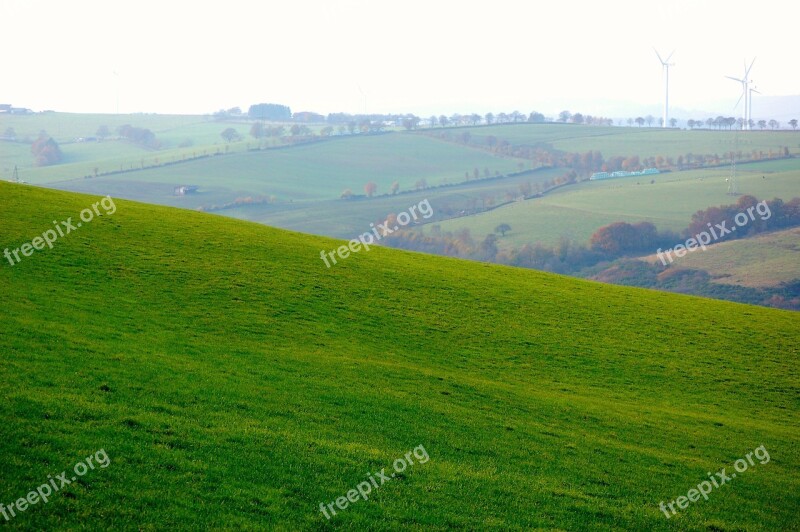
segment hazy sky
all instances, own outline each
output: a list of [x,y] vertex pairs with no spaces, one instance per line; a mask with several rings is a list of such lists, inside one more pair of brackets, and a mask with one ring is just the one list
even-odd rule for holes
[[599,1],[413,0],[393,1],[317,0],[191,2],[175,1],[0,0],[1,102],[43,110],[115,113],[118,83],[120,112],[203,113],[261,102],[289,104],[293,110],[363,112],[391,112],[435,113],[539,110],[551,114],[563,109],[593,114],[613,113],[617,101],[659,106],[663,100],[662,69],[651,47],[656,46],[664,55],[675,49],[670,77],[670,101],[675,108],[711,110],[730,114],[742,89],[724,75],[740,76],[744,60],[758,56],[750,77],[765,95],[800,94],[797,54],[798,12],[795,1]]

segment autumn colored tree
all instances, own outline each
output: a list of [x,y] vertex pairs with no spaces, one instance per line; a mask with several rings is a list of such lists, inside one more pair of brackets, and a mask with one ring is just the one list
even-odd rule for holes
[[631,224],[624,222],[615,222],[597,230],[590,239],[590,249],[611,256],[618,256],[628,253],[651,250],[658,244],[659,237],[656,228],[652,223],[646,222]]
[[377,185],[373,182],[368,182],[364,187],[365,192],[367,196],[371,198],[376,192],[377,190]]
[[31,145],[31,151],[34,157],[36,166],[47,166],[60,163],[63,159],[63,155],[57,143],[52,137],[46,136],[41,136]]

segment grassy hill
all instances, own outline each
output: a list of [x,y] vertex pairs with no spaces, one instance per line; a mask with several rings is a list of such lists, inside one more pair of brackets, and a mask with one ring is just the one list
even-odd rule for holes
[[[675,259],[674,266],[704,270],[710,273],[719,283],[755,287],[766,287],[800,278],[800,227],[761,235],[750,238],[719,243],[711,246],[703,253],[692,253],[680,258]],[[656,261],[658,257],[654,255],[647,260]]]
[[[13,518],[9,525],[24,529],[265,527],[283,529],[379,529],[416,528],[709,530],[796,528],[800,481],[798,349],[800,330],[794,313],[581,281],[553,275],[378,248],[357,253],[327,270],[318,254],[341,243],[216,216],[115,200],[116,212],[95,219],[15,265],[0,264],[0,289],[5,296],[0,327],[0,412],[2,422],[0,502],[7,505],[102,448],[111,461]],[[91,197],[0,182],[0,248],[16,248],[98,200]],[[762,444],[772,459],[755,465],[668,520],[657,506],[685,494],[713,472],[727,468]],[[344,494],[421,444],[429,456],[327,521],[318,508]]]

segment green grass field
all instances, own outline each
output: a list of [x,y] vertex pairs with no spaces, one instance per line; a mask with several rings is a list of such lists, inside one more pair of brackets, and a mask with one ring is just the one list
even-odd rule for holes
[[600,151],[604,157],[637,155],[641,157],[660,156],[676,158],[687,153],[702,154],[722,154],[733,150],[748,153],[755,149],[767,153],[771,150],[778,152],[780,147],[788,147],[793,154],[800,153],[800,135],[792,131],[758,131],[742,132],[723,130],[702,130],[690,131],[675,129],[624,127],[606,127],[550,123],[540,124],[508,124],[467,128],[458,128],[457,132],[469,131],[472,136],[472,143],[485,144],[485,140],[489,135],[508,141],[513,145],[533,145],[537,143],[550,143],[554,148],[570,152]]
[[[491,232],[501,223],[508,223],[513,229],[501,239],[501,244],[518,246],[536,242],[554,244],[563,236],[586,244],[592,233],[604,225],[617,221],[637,222],[650,221],[660,229],[681,230],[688,226],[692,213],[710,206],[736,203],[737,197],[726,194],[731,168],[721,167],[709,169],[669,173],[654,176],[655,184],[650,184],[650,178],[635,177],[586,182],[561,188],[544,197],[510,205],[477,215],[445,221],[441,225],[443,230],[452,231],[466,226],[474,236],[481,237]],[[740,193],[753,195],[761,199],[781,198],[787,200],[800,195],[800,159],[790,159],[737,165],[737,184]]]
[[[225,152],[226,145],[219,133],[231,126],[242,135],[243,141],[230,143],[226,149],[235,152],[244,152],[250,147],[254,147],[259,143],[248,135],[252,123],[244,119],[217,121],[207,116],[189,115],[127,114],[120,115],[57,113],[39,113],[31,115],[5,115],[0,122],[0,136],[10,127],[16,132],[17,142],[0,142],[0,179],[10,179],[14,166],[18,167],[21,179],[34,184],[45,184],[92,175],[96,167],[100,173],[156,165],[160,163],[178,161],[205,153]],[[48,167],[35,167],[33,157],[30,152],[30,142],[39,136],[40,131],[45,131],[58,142],[65,159],[61,164]],[[125,124],[151,129],[162,146],[157,151],[115,138],[117,128]],[[94,137],[101,124],[107,126],[113,137],[101,142],[76,142],[79,137]],[[261,145],[273,145],[279,143],[274,139],[263,139]]]
[[[283,201],[337,199],[348,187],[354,194],[364,194],[364,187],[370,180],[378,184],[378,193],[388,193],[393,181],[398,181],[401,190],[412,190],[417,180],[426,179],[430,185],[465,181],[465,173],[488,168],[493,176],[496,170],[503,174],[517,171],[519,161],[432,139],[406,134],[387,134],[374,136],[356,136],[279,149],[240,153],[136,172],[68,183],[58,183],[58,187],[103,194],[120,181],[136,187],[141,199],[154,203],[163,203],[172,200],[163,196],[159,185],[168,185],[170,196],[174,185],[193,184],[202,187],[198,194],[188,199],[193,201],[192,206],[227,203],[241,196],[274,195]],[[152,197],[146,197],[152,188]]]
[[[690,253],[681,258],[675,257],[674,266],[704,270],[708,272],[720,283],[754,287],[768,287],[800,278],[800,227],[739,240],[724,242],[711,246],[701,253]],[[650,260],[657,260],[654,255]]]
[[[795,313],[583,281],[543,273],[378,248],[357,253],[327,270],[318,254],[341,243],[228,218],[116,200],[116,212],[95,219],[15,265],[0,264],[0,288],[5,295],[0,331],[0,413],[2,420],[0,503],[8,505],[101,448],[112,461],[13,518],[9,525],[24,529],[187,529],[210,528],[330,529],[787,530],[796,528],[800,488],[799,329]],[[98,200],[94,197],[0,182],[0,248],[16,248]],[[412,466],[327,522],[318,504],[332,501],[421,444],[431,460]],[[724,467],[730,476],[734,462],[763,444],[771,461],[755,465],[668,520],[657,505],[674,500]]]
[[459,212],[482,205],[483,199],[489,197],[504,201],[509,194],[519,194],[519,185],[530,183],[541,183],[563,174],[563,170],[543,168],[530,173],[487,180],[469,182],[453,186],[423,190],[415,192],[346,201],[340,199],[334,200],[307,202],[297,202],[290,205],[257,205],[245,206],[219,211],[225,215],[258,222],[273,226],[309,233],[347,239],[368,230],[371,222],[384,221],[389,214],[397,214],[424,200],[428,200],[435,214],[425,223],[435,223]]

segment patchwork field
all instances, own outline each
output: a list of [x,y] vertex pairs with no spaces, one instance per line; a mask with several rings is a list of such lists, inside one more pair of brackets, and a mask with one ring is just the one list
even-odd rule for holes
[[[120,180],[136,183],[138,192],[159,185],[191,184],[201,186],[200,194],[193,199],[195,206],[229,202],[240,196],[255,195],[275,196],[284,201],[335,199],[348,188],[355,194],[364,194],[364,186],[370,181],[376,183],[378,193],[387,194],[393,182],[398,181],[401,190],[412,190],[418,180],[425,179],[429,185],[461,182],[465,180],[465,173],[488,168],[493,176],[496,171],[503,174],[518,171],[518,161],[443,142],[411,135],[387,134],[339,138],[321,142],[278,149],[239,153],[135,172],[70,183],[57,183],[58,187],[102,193]],[[155,192],[150,202],[161,203],[168,199]]]

